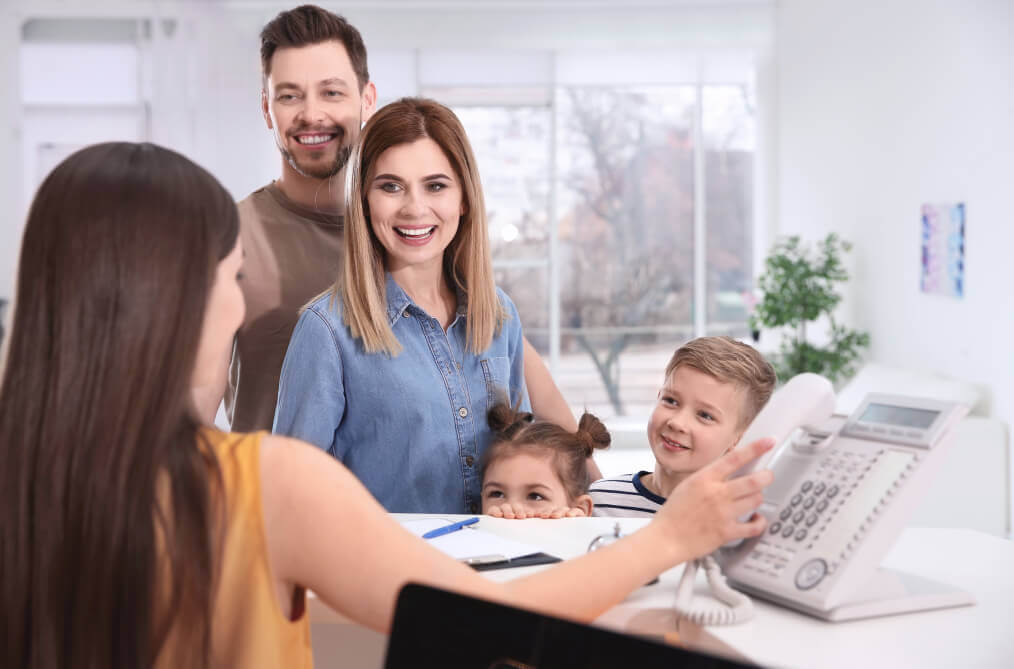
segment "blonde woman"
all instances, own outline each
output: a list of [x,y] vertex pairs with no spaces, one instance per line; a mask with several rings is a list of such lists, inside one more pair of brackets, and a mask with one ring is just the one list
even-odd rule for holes
[[524,382],[522,328],[515,306],[494,284],[483,197],[475,160],[463,127],[450,109],[427,99],[402,99],[379,110],[365,126],[349,163],[346,186],[345,264],[333,289],[310,304],[297,322],[282,369],[273,431],[313,443],[342,461],[390,512],[478,513],[481,505],[479,461],[491,438],[485,415],[503,394],[529,407]]

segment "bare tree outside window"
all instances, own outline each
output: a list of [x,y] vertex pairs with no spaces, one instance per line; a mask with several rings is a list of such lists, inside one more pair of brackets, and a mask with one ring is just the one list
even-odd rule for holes
[[569,88],[559,91],[561,182],[560,240],[563,248],[561,298],[562,322],[572,344],[587,353],[600,377],[613,412],[624,416],[627,407],[621,390],[620,357],[630,346],[650,347],[675,338],[684,338],[692,323],[693,237],[693,163],[692,128],[694,108],[694,88],[675,87],[644,90],[608,88]]
[[[692,336],[694,315],[694,118],[697,103],[697,87],[674,85],[643,87],[557,87],[552,105],[496,105],[455,107],[475,149],[486,197],[496,281],[516,303],[528,338],[545,356],[549,349],[550,192],[555,182],[561,322],[560,364],[553,374],[574,410],[588,409],[604,417],[649,414],[667,361],[674,350]],[[747,300],[752,286],[754,122],[751,92],[744,86],[704,86],[701,100],[704,142],[706,246],[706,326],[709,334],[746,335]],[[556,168],[551,170],[553,113],[556,117]]]

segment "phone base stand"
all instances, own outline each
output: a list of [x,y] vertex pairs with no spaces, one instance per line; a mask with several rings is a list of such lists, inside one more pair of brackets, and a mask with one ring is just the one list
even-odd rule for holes
[[875,570],[873,576],[851,602],[826,610],[815,609],[791,600],[780,598],[768,592],[752,588],[745,584],[737,583],[737,588],[763,598],[815,617],[834,622],[961,606],[973,605],[975,601],[971,595],[954,587],[912,574],[882,567]]

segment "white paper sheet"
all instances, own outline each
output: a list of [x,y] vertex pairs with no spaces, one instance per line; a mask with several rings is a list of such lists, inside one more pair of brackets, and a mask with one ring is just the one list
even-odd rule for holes
[[[468,526],[461,529],[426,541],[433,546],[458,560],[469,561],[489,562],[514,559],[544,551],[539,547],[501,537],[489,532]],[[410,532],[421,537],[424,533],[450,524],[455,521],[439,518],[426,518],[401,521],[402,525]]]

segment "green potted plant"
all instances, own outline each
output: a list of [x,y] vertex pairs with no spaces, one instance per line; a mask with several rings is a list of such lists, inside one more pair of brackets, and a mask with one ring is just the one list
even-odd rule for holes
[[[869,344],[869,333],[847,328],[835,320],[834,311],[842,299],[837,287],[849,278],[842,261],[843,256],[852,246],[832,232],[812,248],[797,236],[790,236],[779,241],[765,261],[764,270],[757,281],[761,296],[750,318],[750,328],[759,336],[760,329],[790,328],[793,332],[782,339],[778,353],[772,356],[772,362],[780,380],[784,381],[801,372],[812,372],[823,375],[836,384],[852,375],[862,352]],[[830,340],[826,346],[817,346],[807,341],[807,325],[823,317],[828,319]]]

